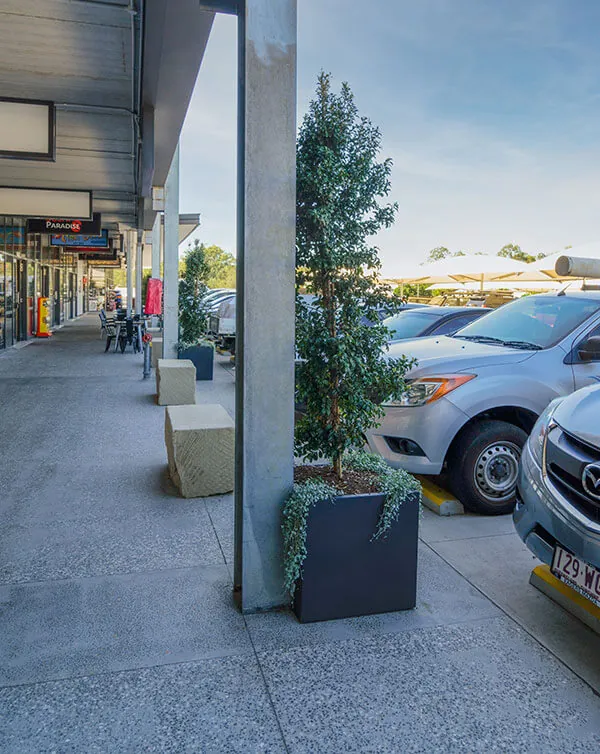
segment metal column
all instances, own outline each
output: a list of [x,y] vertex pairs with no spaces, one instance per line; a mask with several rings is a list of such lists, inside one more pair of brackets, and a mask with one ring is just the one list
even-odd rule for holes
[[136,257],[136,273],[135,278],[136,282],[135,287],[136,292],[135,301],[135,314],[142,315],[142,309],[143,265],[143,231],[136,233],[134,231],[134,241],[137,234]]
[[177,146],[165,185],[164,242],[164,261],[163,266],[164,286],[163,356],[167,359],[177,357],[178,328],[178,279],[179,215],[179,146]]
[[296,0],[246,0],[239,17],[239,67],[238,256],[236,354],[236,483],[235,528],[235,588],[243,612],[251,612],[284,604],[281,540],[281,508],[293,482],[294,379],[295,176],[296,104]]
[[132,315],[133,283],[133,245],[132,230],[125,230],[124,240],[126,245],[126,272],[127,298],[126,311],[128,317]]
[[[157,279],[161,277],[161,251],[163,230],[162,223],[162,214],[158,211],[155,216],[152,231],[152,249],[151,253],[152,269],[151,273],[152,277]],[[158,318],[154,315],[152,318],[152,326],[156,327],[158,323]]]

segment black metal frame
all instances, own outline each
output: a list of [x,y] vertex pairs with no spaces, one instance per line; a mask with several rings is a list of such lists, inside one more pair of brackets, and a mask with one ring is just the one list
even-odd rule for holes
[[0,157],[15,159],[34,161],[43,161],[56,162],[56,108],[54,102],[50,101],[7,97],[0,97],[0,102],[4,102],[26,104],[48,107],[48,142],[49,148],[47,152],[20,152],[8,150],[0,150]]

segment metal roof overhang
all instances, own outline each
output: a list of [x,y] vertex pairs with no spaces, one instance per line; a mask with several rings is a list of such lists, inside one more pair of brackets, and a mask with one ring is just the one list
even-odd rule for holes
[[102,213],[105,228],[145,226],[139,205],[151,194],[151,185],[163,185],[180,133],[215,15],[201,9],[197,0],[3,0],[0,9],[0,96],[53,101],[56,105],[56,160],[42,162],[0,157],[0,185],[42,188],[81,189],[93,191],[93,210]]

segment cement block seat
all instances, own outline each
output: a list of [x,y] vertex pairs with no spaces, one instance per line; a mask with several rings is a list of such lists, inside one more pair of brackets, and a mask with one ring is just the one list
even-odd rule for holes
[[184,498],[204,497],[232,492],[234,485],[234,422],[224,408],[218,404],[201,404],[190,406],[167,406],[165,414],[165,438],[170,476]]
[[192,361],[181,359],[159,359],[157,363],[156,376],[156,388],[159,405],[190,405],[196,403],[196,370]]
[[153,335],[152,339],[151,350],[151,364],[152,368],[157,368],[159,359],[163,359],[163,339],[161,336]]

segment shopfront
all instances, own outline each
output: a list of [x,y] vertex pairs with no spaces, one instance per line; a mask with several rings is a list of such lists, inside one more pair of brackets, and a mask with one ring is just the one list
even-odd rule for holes
[[37,328],[37,299],[42,296],[50,298],[51,327],[57,327],[66,320],[78,316],[77,293],[79,289],[77,254],[51,245],[51,235],[38,233],[26,233],[25,218],[0,216],[0,349],[4,349],[34,336]]

